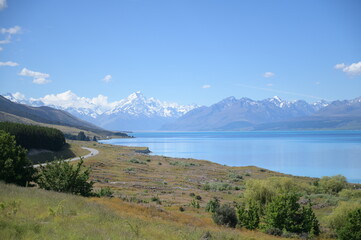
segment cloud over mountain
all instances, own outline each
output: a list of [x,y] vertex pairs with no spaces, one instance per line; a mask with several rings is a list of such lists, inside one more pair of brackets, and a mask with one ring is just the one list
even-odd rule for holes
[[[123,99],[112,102],[108,102],[108,97],[101,94],[93,98],[81,97],[69,90],[65,92],[57,94],[50,94],[40,98],[34,98],[26,99],[24,95],[20,93],[8,94],[4,96],[12,101],[33,106],[48,106],[67,111],[83,119],[103,127],[115,130],[155,130],[161,127],[161,125],[181,116],[199,106],[193,105],[180,105],[176,103],[163,102],[154,98],[147,98],[140,92],[136,92]],[[116,129],[120,127],[123,129]]]
[[33,77],[33,83],[38,84],[45,84],[50,82],[50,80],[46,79],[50,77],[50,75],[46,73],[43,73],[30,70],[26,68],[23,68],[19,74],[21,76]]

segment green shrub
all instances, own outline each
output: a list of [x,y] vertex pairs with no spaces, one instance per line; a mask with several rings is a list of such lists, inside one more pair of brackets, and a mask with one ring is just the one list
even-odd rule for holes
[[205,183],[202,187],[203,190],[208,191],[210,190],[215,191],[220,191],[233,190],[234,188],[233,186],[227,183],[219,182],[212,182],[210,183]]
[[275,191],[266,180],[261,180],[251,179],[246,182],[246,189],[244,193],[244,198],[248,201],[252,200],[257,202],[261,205],[264,206],[269,202],[270,202],[275,195],[276,193]]
[[199,201],[198,201],[194,199],[193,198],[190,204],[192,207],[196,208],[200,208],[200,206]]
[[35,172],[31,162],[26,157],[26,150],[20,146],[16,145],[15,137],[10,135],[10,134],[0,130],[0,179],[8,183],[13,183],[22,186],[26,186],[29,182],[33,180],[33,175]]
[[169,164],[173,166],[189,167],[194,166],[200,166],[200,164],[191,163],[178,161],[170,161]]
[[340,202],[336,208],[333,211],[327,218],[327,222],[329,227],[337,231],[337,230],[342,228],[347,220],[347,218],[349,214],[357,209],[361,208],[361,203],[359,202],[355,202],[350,201],[346,202]]
[[337,233],[340,240],[360,240],[361,238],[361,208],[359,208],[349,213],[347,217],[345,222],[341,228],[337,230]]
[[138,164],[142,164],[146,165],[146,162],[138,160],[139,159],[130,159],[129,162],[132,163]]
[[229,205],[225,204],[216,209],[212,216],[214,222],[219,225],[222,225],[234,228],[237,224],[237,218],[236,213],[234,207],[233,207]]
[[297,192],[302,192],[302,187],[296,183],[293,179],[286,177],[271,177],[269,178],[260,180],[258,179],[249,179],[246,183],[246,190],[244,194],[246,200],[248,201],[253,200],[251,201],[256,201],[259,205],[264,206],[272,200],[274,196],[279,194]]
[[56,161],[49,163],[45,166],[40,167],[41,171],[39,172],[37,182],[40,188],[61,192],[65,192],[85,196],[91,196],[92,192],[93,182],[88,182],[89,178],[90,170],[91,169],[83,167],[83,159],[80,157],[80,161],[74,166],[64,160]]
[[249,201],[248,204],[248,208],[246,208],[245,204],[240,205],[237,210],[238,216],[238,225],[242,227],[244,227],[251,230],[259,228],[258,227],[260,222],[259,211],[260,210],[258,204],[254,201]]
[[316,235],[320,233],[318,220],[312,210],[310,204],[307,208],[303,207],[302,208],[298,202],[299,196],[293,193],[285,193],[277,196],[267,205],[266,210],[265,220],[267,228],[275,229],[275,228],[295,233],[310,233]]
[[344,189],[339,192],[339,197],[349,200],[349,199],[360,198],[361,198],[361,190],[351,189]]
[[347,182],[345,177],[341,175],[337,175],[335,176],[329,177],[325,176],[321,178],[318,184],[320,191],[324,193],[335,194],[339,192],[347,186]]
[[229,177],[231,181],[236,182],[243,180],[243,176],[240,174],[235,173],[237,172],[231,172],[228,174],[228,178]]
[[220,202],[218,198],[214,197],[207,203],[205,210],[208,212],[210,212],[214,213],[220,206]]
[[111,189],[109,188],[111,187],[102,187],[97,195],[100,197],[112,197],[113,195],[113,193]]

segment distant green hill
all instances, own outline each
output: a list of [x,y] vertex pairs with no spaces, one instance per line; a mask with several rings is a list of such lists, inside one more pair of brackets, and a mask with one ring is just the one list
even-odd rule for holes
[[60,110],[48,107],[33,107],[21,104],[15,103],[7,99],[0,95],[0,121],[5,121],[37,125],[54,127],[66,133],[72,133],[74,134],[80,131],[86,131],[94,133],[87,135],[108,136],[112,136],[127,137],[128,135],[124,133],[109,131],[103,129],[90,123],[80,119],[74,116],[67,112]]

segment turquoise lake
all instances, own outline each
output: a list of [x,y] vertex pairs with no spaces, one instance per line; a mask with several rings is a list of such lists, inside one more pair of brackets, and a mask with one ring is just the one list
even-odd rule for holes
[[293,175],[315,177],[330,176],[341,174],[347,177],[348,181],[356,183],[361,183],[361,131],[271,131],[267,132],[139,132],[128,134],[136,138],[104,140],[100,142],[117,145],[132,146],[142,146],[149,147],[153,155],[160,155],[172,157],[201,159],[210,161],[229,166],[255,166]]

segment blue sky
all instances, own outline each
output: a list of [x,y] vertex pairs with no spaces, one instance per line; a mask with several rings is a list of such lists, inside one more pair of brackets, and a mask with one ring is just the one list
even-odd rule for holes
[[319,100],[351,99],[361,95],[361,1],[343,0],[291,0],[236,1],[228,0],[108,0],[104,1],[82,0],[73,1],[33,0],[0,0],[0,93],[9,93],[21,92],[27,96],[36,98],[69,90],[82,97],[94,97],[100,94],[108,96],[110,101],[119,100],[138,90],[143,92],[145,96],[186,104],[209,105],[229,96],[247,97],[257,100],[277,95],[286,100],[303,99],[311,102]]

